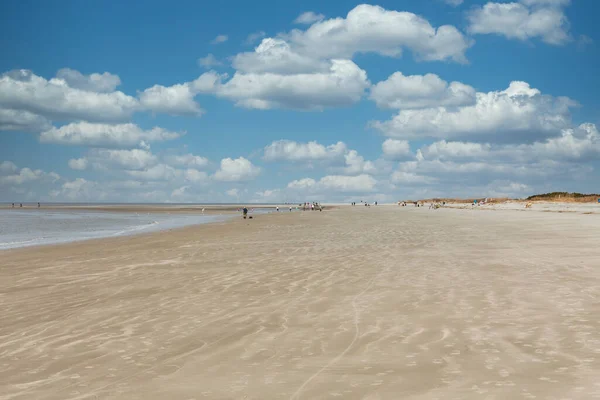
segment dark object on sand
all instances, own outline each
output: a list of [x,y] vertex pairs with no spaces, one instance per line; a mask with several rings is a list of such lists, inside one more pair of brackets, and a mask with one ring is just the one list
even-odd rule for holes
[[252,219],[253,219],[253,216],[250,216],[247,218]]

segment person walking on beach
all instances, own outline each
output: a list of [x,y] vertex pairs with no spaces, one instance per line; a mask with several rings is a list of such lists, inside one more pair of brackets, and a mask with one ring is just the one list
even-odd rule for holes
[[243,218],[245,219],[247,218],[248,210],[244,205],[242,212],[243,212]]

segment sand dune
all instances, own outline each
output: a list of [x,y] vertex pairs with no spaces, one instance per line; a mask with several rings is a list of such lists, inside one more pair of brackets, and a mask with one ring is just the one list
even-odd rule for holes
[[0,252],[0,399],[457,399],[600,399],[600,215],[503,211],[487,212],[447,209],[396,207],[347,207],[324,212],[285,213],[123,239],[110,239],[33,249]]

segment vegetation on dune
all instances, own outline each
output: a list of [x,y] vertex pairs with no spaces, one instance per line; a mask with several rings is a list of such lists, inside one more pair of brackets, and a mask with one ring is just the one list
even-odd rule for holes
[[528,197],[527,200],[534,201],[538,200],[549,201],[576,202],[584,202],[597,201],[598,198],[600,198],[600,194],[584,194],[580,193],[558,192],[550,192],[552,193],[539,194]]

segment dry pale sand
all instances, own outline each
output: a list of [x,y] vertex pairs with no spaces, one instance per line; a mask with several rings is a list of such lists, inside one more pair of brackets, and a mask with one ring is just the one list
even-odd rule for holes
[[445,399],[600,399],[600,215],[503,211],[473,212],[466,210],[356,206],[321,212],[285,213],[130,238],[111,239],[48,247],[0,252],[0,399]]

